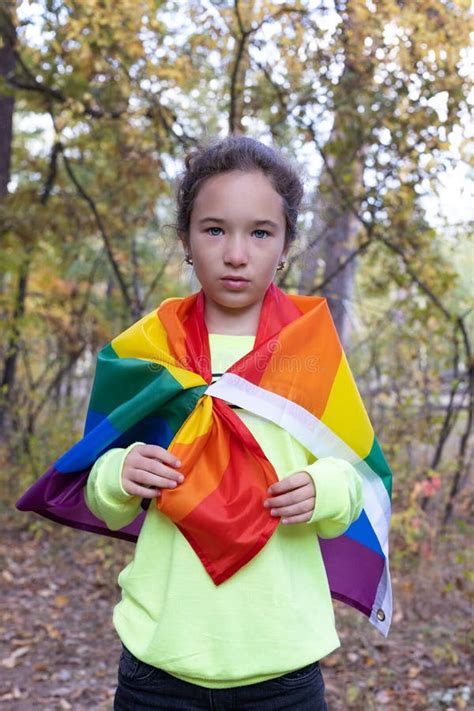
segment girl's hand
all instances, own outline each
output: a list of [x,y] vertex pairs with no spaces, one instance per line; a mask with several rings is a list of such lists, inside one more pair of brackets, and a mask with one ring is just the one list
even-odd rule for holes
[[270,487],[268,491],[272,496],[264,501],[265,508],[271,508],[270,512],[272,516],[282,516],[282,523],[289,524],[305,522],[309,521],[313,513],[316,499],[316,493],[314,484],[312,479],[308,473],[301,471],[293,474],[277,482]]
[[167,450],[157,445],[137,445],[126,455],[122,469],[122,487],[129,494],[151,499],[161,497],[161,488],[174,488],[185,479],[183,474],[173,468],[182,464]]

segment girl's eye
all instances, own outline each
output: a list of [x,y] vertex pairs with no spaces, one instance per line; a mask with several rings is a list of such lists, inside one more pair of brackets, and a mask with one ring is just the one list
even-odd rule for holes
[[[213,236],[217,236],[223,232],[222,228],[218,227],[211,227],[206,230],[209,235]],[[266,237],[270,235],[270,234],[267,230],[257,229],[259,230],[254,230],[253,234],[255,234],[258,239],[266,238]]]

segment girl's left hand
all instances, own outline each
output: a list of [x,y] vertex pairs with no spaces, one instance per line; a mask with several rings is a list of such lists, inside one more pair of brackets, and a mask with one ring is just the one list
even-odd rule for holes
[[273,484],[267,491],[272,496],[264,501],[264,506],[271,509],[270,515],[284,517],[280,520],[286,524],[300,523],[309,521],[313,513],[316,499],[316,493],[314,484],[312,479],[308,473],[301,471],[293,474]]

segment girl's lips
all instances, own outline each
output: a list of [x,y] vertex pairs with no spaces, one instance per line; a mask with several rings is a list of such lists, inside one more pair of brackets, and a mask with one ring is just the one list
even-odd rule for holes
[[248,280],[243,279],[225,278],[220,279],[226,287],[232,290],[236,290],[244,288],[248,284]]

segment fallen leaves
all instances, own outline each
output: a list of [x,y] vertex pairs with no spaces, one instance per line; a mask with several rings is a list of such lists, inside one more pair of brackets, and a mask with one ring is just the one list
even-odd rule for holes
[[31,648],[29,647],[20,647],[11,653],[9,657],[0,660],[0,664],[4,667],[10,669],[15,667],[18,659],[29,652]]
[[[17,530],[14,521],[0,546],[3,561],[0,579],[0,639],[5,652],[0,662],[0,703],[13,708],[44,708],[48,711],[75,711],[108,710],[113,706],[120,642],[112,626],[112,609],[118,599],[116,578],[134,550],[126,542],[117,542],[116,548],[101,549],[98,537],[46,523],[43,536]],[[460,540],[458,545],[450,545],[437,553],[438,568],[426,568],[422,579],[417,568],[412,575],[398,571],[394,577],[395,612],[392,630],[387,640],[370,626],[365,618],[341,603],[335,601],[336,617],[342,646],[322,661],[328,706],[333,711],[406,711],[468,711],[472,693],[468,684],[470,652],[468,634],[470,603],[464,586],[454,586],[448,596],[439,594],[450,575],[452,580],[462,573],[463,560],[451,563],[468,542]]]
[[[0,544],[1,563],[0,588],[0,637],[3,655],[0,659],[0,706],[15,709],[44,708],[48,711],[69,710],[110,709],[115,688],[117,667],[120,651],[120,642],[112,626],[111,618],[116,590],[116,571],[106,572],[102,569],[103,557],[96,554],[97,538],[46,523],[43,536],[19,530],[17,521],[11,521]],[[100,629],[100,646],[93,643]],[[124,545],[124,553],[130,556],[130,546]],[[58,531],[62,542],[58,546]],[[100,578],[100,589],[95,583]]]
[[24,692],[23,694],[17,685],[14,685],[11,691],[4,693],[0,695],[0,702],[3,702],[13,700],[19,700],[25,696]]

